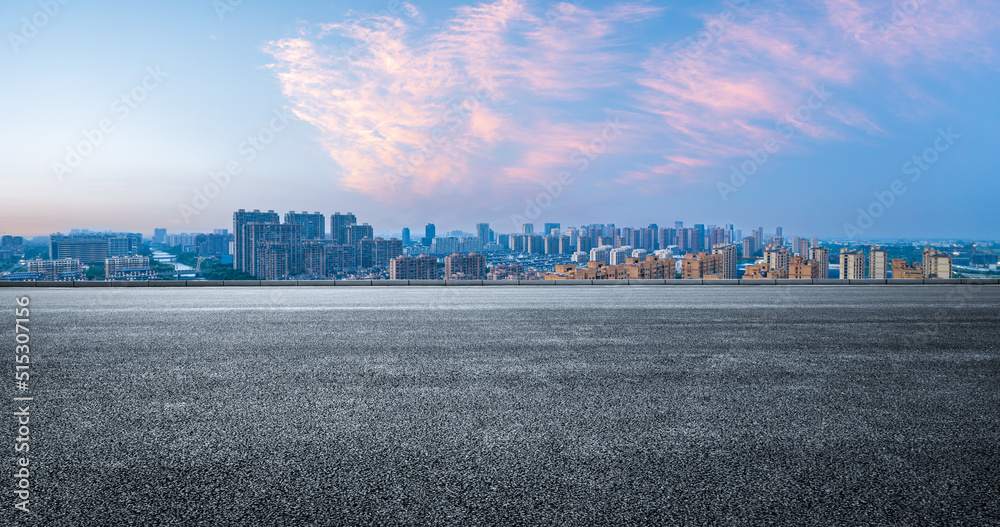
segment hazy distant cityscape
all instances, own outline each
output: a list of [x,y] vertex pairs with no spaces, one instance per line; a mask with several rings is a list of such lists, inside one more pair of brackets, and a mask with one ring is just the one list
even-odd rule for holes
[[827,240],[804,234],[786,235],[781,226],[768,233],[760,226],[746,232],[732,225],[686,224],[676,220],[672,226],[619,227],[613,224],[591,224],[564,227],[559,223],[523,224],[520,232],[495,232],[489,223],[477,223],[473,232],[456,230],[440,233],[431,222],[415,233],[406,227],[398,234],[381,234],[351,213],[287,212],[282,219],[275,211],[235,211],[232,226],[209,233],[171,233],[159,227],[149,236],[139,233],[95,232],[83,228],[31,239],[7,234],[0,239],[0,272],[3,280],[192,280],[447,279],[451,280],[692,279],[854,279],[987,277],[999,275],[1000,246],[994,241],[929,240]]

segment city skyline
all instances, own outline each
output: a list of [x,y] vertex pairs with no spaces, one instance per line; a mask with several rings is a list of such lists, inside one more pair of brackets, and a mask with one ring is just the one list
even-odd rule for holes
[[[448,226],[468,218],[514,226],[517,217],[580,224],[597,217],[620,224],[641,224],[652,215],[720,223],[782,225],[828,237],[841,236],[853,225],[866,237],[992,238],[996,229],[988,222],[998,188],[991,156],[1000,107],[996,98],[999,5],[985,1],[915,2],[911,8],[885,1],[862,5],[846,0],[806,6],[785,1],[530,3],[524,1],[345,4],[331,8],[300,0],[273,6],[220,1],[172,6],[58,3],[47,13],[38,2],[21,0],[0,5],[0,19],[9,20],[0,74],[19,81],[0,86],[0,105],[13,124],[0,131],[1,231],[34,235],[55,232],[70,222],[94,229],[205,231],[224,224],[229,212],[240,207],[321,210],[350,208],[391,230],[428,221]],[[869,223],[861,211],[878,211]]]

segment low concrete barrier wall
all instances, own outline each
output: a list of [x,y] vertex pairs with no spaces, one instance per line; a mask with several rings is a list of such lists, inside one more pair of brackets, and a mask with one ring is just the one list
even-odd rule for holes
[[167,280],[153,281],[0,281],[0,287],[23,288],[136,287],[242,287],[265,286],[293,287],[300,286],[464,286],[568,286],[595,285],[610,286],[619,285],[642,286],[692,286],[703,285],[707,286],[768,285],[978,285],[1000,285],[1000,279],[876,279],[854,280],[824,279],[749,279],[729,280],[692,279],[688,280],[672,279],[602,280],[502,280],[498,281],[470,280],[318,280],[300,281],[290,280],[268,281],[255,280],[225,281],[171,281]]

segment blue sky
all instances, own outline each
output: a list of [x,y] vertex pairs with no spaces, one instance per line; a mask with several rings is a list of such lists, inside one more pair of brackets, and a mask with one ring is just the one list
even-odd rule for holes
[[0,53],[0,103],[5,126],[0,127],[0,233],[44,234],[76,227],[193,232],[227,227],[236,208],[353,212],[383,232],[435,222],[441,230],[473,230],[475,222],[488,221],[500,232],[516,230],[519,221],[632,225],[690,223],[784,226],[788,233],[823,236],[996,238],[995,203],[999,188],[996,165],[999,5],[989,1],[821,2],[597,2],[553,3],[506,0],[490,3],[320,2],[184,1],[167,4],[127,2],[40,2],[13,0],[0,5],[4,44]]

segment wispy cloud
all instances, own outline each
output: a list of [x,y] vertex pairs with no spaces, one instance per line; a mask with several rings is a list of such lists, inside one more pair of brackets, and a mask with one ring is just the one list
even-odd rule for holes
[[[909,75],[941,63],[994,61],[996,19],[1000,20],[997,3],[973,0],[911,0],[919,7],[900,14],[895,3],[840,0],[804,5],[776,1],[743,3],[699,53],[680,62],[675,57],[690,42],[682,37],[659,42],[634,35],[636,24],[658,18],[664,9],[643,3],[623,3],[595,10],[566,2],[544,12],[521,0],[502,0],[457,8],[452,18],[432,28],[423,27],[423,15],[410,5],[397,16],[360,15],[339,23],[305,27],[297,36],[268,43],[265,50],[276,59],[272,67],[297,116],[318,128],[323,146],[341,168],[340,180],[346,189],[384,197],[431,196],[443,188],[463,188],[496,196],[499,192],[542,181],[588,141],[607,115],[630,112],[632,135],[616,144],[620,166],[604,182],[648,187],[698,179],[753,146],[780,134],[774,124],[789,117],[816,89],[844,90],[882,80],[893,93],[907,93]],[[842,141],[854,135],[887,135],[888,131],[857,98],[842,97],[824,107],[823,115],[797,124],[798,133],[818,141]],[[706,13],[707,24],[719,13]],[[661,161],[648,163],[650,154]]]

